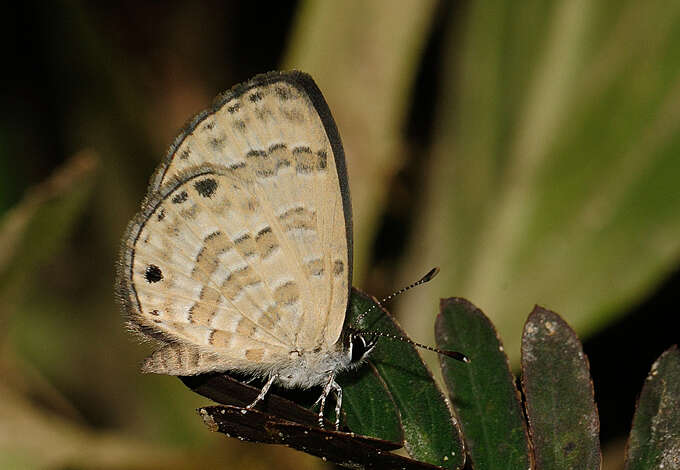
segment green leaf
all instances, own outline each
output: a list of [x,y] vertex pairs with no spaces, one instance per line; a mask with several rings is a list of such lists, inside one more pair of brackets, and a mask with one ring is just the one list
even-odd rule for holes
[[537,306],[532,312],[526,322],[522,339],[522,382],[526,403],[526,409],[537,468],[548,470],[577,469],[599,469],[601,464],[601,454],[599,444],[599,421],[594,401],[593,387],[589,372],[588,362],[578,338],[571,328],[555,313]]
[[[464,462],[464,450],[459,430],[454,421],[445,399],[413,345],[401,341],[381,338],[369,359],[375,366],[395,401],[400,412],[404,435],[404,445],[410,456],[421,461],[453,469],[461,467]],[[389,314],[381,308],[376,308],[366,315],[358,325],[354,323],[359,315],[375,305],[374,300],[355,290],[350,309],[350,325],[365,331],[374,331],[407,337]]]
[[625,470],[635,470],[680,468],[680,352],[677,345],[665,351],[653,365],[646,380],[639,398],[627,447]]
[[346,418],[346,424],[350,431],[361,435],[370,436],[397,443],[403,442],[403,436],[401,428],[401,422],[394,402],[384,383],[373,365],[369,363],[363,366],[359,371],[343,374],[336,379],[343,389],[343,408]]
[[475,470],[496,469],[530,469],[530,451],[526,425],[521,407],[519,394],[500,340],[493,326],[484,313],[465,299],[451,298],[441,300],[441,312],[437,318],[435,333],[438,348],[463,352],[472,362],[465,364],[445,356],[439,355],[444,380],[449,390],[449,397],[461,424],[468,453]]

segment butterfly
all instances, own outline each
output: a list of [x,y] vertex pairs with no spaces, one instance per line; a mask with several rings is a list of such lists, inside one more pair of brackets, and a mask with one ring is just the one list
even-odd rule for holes
[[122,242],[117,277],[117,294],[127,315],[130,329],[159,342],[161,347],[143,362],[142,371],[180,376],[217,372],[237,371],[265,381],[260,393],[248,410],[264,399],[272,384],[287,388],[321,387],[319,422],[322,427],[325,402],[332,391],[336,398],[336,429],[339,425],[342,391],[335,379],[340,372],[359,366],[375,346],[377,337],[344,327],[352,276],[352,213],[344,152],[336,124],[321,92],[309,74],[293,71],[261,74],[217,97],[212,107],[196,116],[175,141],[153,176],[139,213],[130,222]]

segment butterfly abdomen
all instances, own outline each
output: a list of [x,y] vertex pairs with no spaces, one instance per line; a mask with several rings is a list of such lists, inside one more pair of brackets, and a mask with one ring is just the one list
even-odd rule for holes
[[281,385],[287,388],[300,388],[305,389],[317,386],[323,386],[329,379],[329,377],[334,376],[351,366],[351,357],[347,350],[343,348],[339,348],[334,350],[327,350],[323,349],[315,351],[302,352],[298,357],[292,357],[290,361],[282,362],[276,365],[275,369],[278,376],[277,382]]

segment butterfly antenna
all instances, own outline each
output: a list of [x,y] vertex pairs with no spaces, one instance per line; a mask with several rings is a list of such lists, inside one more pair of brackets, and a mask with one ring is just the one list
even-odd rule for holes
[[465,363],[471,362],[469,358],[462,353],[455,351],[441,349],[425,345],[414,341],[408,338],[379,331],[363,331],[364,334],[380,337],[384,337],[389,339],[401,341],[423,349],[424,349],[449,357]]
[[379,306],[383,306],[384,303],[388,302],[394,298],[413,288],[430,281],[439,273],[440,269],[436,267],[432,269],[420,279],[412,284],[400,289],[393,293],[382,299],[365,311],[358,316],[353,323],[358,325],[365,316],[374,310]]
[[[375,337],[382,337],[403,342],[458,360],[462,362],[469,363],[470,359],[462,353],[456,351],[444,350],[425,345],[414,341],[408,338],[378,331],[371,331],[363,330],[362,332]],[[389,295],[381,300],[359,315],[353,323],[358,324],[364,317],[378,307],[391,300],[397,296],[413,288],[430,281],[439,273],[440,269],[435,267],[417,281]]]

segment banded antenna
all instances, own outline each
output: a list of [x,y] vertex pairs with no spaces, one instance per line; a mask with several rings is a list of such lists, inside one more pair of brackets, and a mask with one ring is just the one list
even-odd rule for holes
[[[350,327],[351,330],[375,336],[401,341],[423,349],[431,351],[457,360],[462,362],[469,363],[470,359],[465,354],[455,351],[445,350],[425,345],[412,340],[406,337],[391,334],[379,331],[363,330]],[[402,288],[382,299],[360,314],[353,323],[359,324],[363,318],[377,307],[381,306],[409,290],[432,280],[440,271],[439,267],[435,267],[417,281],[407,286]]]

